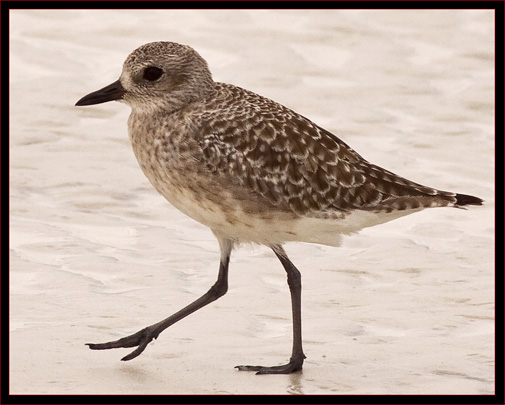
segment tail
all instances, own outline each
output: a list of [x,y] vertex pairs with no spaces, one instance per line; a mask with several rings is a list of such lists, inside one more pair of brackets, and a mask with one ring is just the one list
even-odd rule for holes
[[482,205],[484,201],[481,199],[477,197],[463,194],[456,194],[454,197],[456,198],[456,202],[454,204],[455,206],[474,205]]

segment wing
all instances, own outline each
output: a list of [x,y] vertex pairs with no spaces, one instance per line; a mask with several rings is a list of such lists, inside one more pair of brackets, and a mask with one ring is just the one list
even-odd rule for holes
[[[288,209],[300,215],[318,215],[334,211],[347,211],[351,209],[380,210],[390,211],[395,209],[418,208],[424,204],[423,199],[414,197],[430,197],[424,202],[432,204],[433,196],[440,196],[440,205],[447,205],[455,193],[445,193],[410,181],[368,162],[346,144],[334,135],[316,125],[306,118],[279,104],[255,94],[233,86],[232,96],[242,102],[233,104],[228,101],[222,105],[235,105],[234,109],[222,110],[204,123],[206,136],[201,138],[201,146],[206,165],[212,172],[228,175],[234,183],[247,188],[272,204],[282,209]],[[238,98],[237,92],[242,92]]]

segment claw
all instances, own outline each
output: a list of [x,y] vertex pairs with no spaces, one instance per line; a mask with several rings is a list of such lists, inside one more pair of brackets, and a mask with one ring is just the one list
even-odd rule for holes
[[145,349],[150,342],[158,337],[158,333],[153,333],[152,329],[148,327],[143,329],[132,335],[110,342],[97,344],[89,343],[85,343],[89,348],[93,350],[105,350],[117,348],[124,348],[137,347],[134,351],[129,354],[121,359],[123,361],[128,361],[133,359],[141,354]]
[[303,359],[301,362],[297,361],[290,360],[288,364],[277,366],[266,367],[262,366],[257,366],[243,365],[235,366],[238,370],[243,371],[256,371],[256,375],[269,374],[289,374],[298,371],[302,370]]
[[126,356],[121,359],[121,361],[128,361],[133,359],[140,355],[145,349],[147,346],[154,338],[150,338],[152,339],[147,339],[142,342],[135,350]]

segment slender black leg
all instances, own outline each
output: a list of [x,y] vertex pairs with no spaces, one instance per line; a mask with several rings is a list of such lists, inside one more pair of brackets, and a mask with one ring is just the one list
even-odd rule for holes
[[228,268],[230,256],[233,244],[230,240],[219,240],[221,248],[221,258],[218,278],[215,284],[201,297],[179,311],[167,318],[157,323],[147,327],[130,336],[112,342],[97,344],[87,344],[92,350],[102,350],[116,348],[124,348],[137,347],[134,351],[121,359],[125,361],[131,360],[141,354],[149,343],[168,327],[194,312],[219,298],[227,292],[228,278]]
[[272,247],[272,248],[284,267],[287,273],[287,279],[291,295],[293,323],[293,343],[292,354],[289,363],[284,365],[268,367],[260,366],[236,366],[239,370],[252,371],[256,371],[256,374],[288,374],[302,369],[303,362],[306,357],[303,352],[302,347],[301,318],[301,274],[289,259],[283,249],[279,244]]

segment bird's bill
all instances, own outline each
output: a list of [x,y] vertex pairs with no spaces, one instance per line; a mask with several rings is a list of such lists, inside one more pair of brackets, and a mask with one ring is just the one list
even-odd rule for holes
[[118,79],[117,81],[101,89],[91,93],[81,98],[75,105],[78,106],[82,106],[93,105],[107,102],[122,99],[126,91]]

